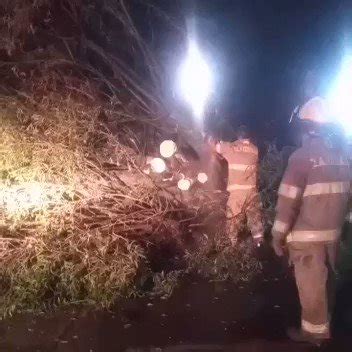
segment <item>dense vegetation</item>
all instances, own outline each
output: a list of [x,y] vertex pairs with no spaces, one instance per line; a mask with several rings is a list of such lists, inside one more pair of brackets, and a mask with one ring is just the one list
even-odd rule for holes
[[[1,3],[0,76],[0,197],[0,311],[2,315],[25,310],[36,310],[64,304],[91,304],[107,307],[115,303],[118,297],[149,293],[168,296],[183,274],[197,273],[213,279],[248,280],[260,270],[260,266],[246,240],[235,250],[229,248],[226,226],[217,226],[225,221],[219,202],[200,187],[194,187],[186,196],[176,189],[174,184],[144,172],[147,155],[157,155],[160,142],[166,138],[176,138],[181,153],[185,156],[186,169],[196,168],[196,158],[189,156],[197,153],[200,137],[191,127],[191,123],[167,94],[167,81],[150,27],[168,29],[171,37],[181,43],[184,38],[181,21],[147,2],[115,0],[93,1],[8,0]],[[275,195],[285,159],[272,145],[262,162],[261,186],[268,228],[271,222]],[[146,14],[142,32],[133,15],[141,11]]]

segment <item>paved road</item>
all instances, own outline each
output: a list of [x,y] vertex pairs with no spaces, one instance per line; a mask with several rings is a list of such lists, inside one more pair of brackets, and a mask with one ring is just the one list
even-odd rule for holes
[[[168,351],[215,351],[270,352],[313,351],[317,349],[304,345],[297,345],[288,341],[285,335],[285,328],[289,325],[297,323],[299,310],[294,283],[285,270],[276,270],[281,267],[276,263],[268,263],[265,267],[264,274],[249,285],[236,285],[228,283],[214,283],[195,278],[186,279],[170,299],[141,299],[121,301],[113,312],[60,312],[38,316],[22,315],[0,323],[0,351],[39,352],[69,352]],[[352,285],[346,283],[339,291],[337,298],[336,337],[329,346],[325,347],[321,350],[339,352],[352,351],[352,306],[351,302],[352,292]]]

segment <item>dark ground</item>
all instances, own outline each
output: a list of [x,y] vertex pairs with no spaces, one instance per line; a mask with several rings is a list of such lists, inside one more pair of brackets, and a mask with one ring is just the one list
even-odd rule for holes
[[[216,283],[187,277],[169,300],[153,299],[124,300],[114,312],[61,312],[54,314],[45,314],[38,316],[22,315],[0,323],[0,351],[43,352],[81,352],[152,351],[239,351],[243,352],[314,351],[318,349],[309,346],[290,343],[285,336],[285,326],[298,322],[299,307],[296,297],[296,289],[284,265],[275,263],[272,259],[264,262],[264,273],[251,284],[241,286],[228,283]],[[335,323],[334,340],[327,346],[320,348],[324,351],[351,351],[352,335],[352,285],[341,281],[338,289]]]

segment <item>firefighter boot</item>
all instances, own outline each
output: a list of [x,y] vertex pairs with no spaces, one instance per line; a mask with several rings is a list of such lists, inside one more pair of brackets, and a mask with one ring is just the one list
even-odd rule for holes
[[324,342],[328,341],[330,337],[329,334],[312,334],[305,331],[301,329],[293,328],[288,328],[287,331],[287,335],[292,341],[300,343],[308,343],[317,346],[321,346]]

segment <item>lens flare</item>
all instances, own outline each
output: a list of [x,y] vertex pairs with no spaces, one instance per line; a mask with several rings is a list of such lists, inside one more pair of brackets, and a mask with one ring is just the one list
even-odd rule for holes
[[352,55],[348,55],[350,56],[346,56],[342,64],[341,69],[333,86],[327,97],[329,108],[333,118],[343,127],[347,136],[352,136]]
[[182,179],[178,181],[178,188],[183,191],[188,191],[190,189],[191,185],[191,181],[188,179]]
[[202,55],[198,47],[194,41],[189,42],[188,54],[186,60],[181,66],[179,75],[180,89],[183,96],[186,101],[192,108],[194,114],[197,118],[201,118],[203,114],[206,102],[210,95],[212,90],[213,82],[211,70]]
[[173,156],[176,152],[177,150],[177,146],[175,142],[171,140],[164,140],[160,145],[160,154],[165,158],[169,158]]
[[164,160],[160,158],[153,158],[151,161],[151,167],[153,172],[157,173],[161,173],[165,171],[166,169],[166,165]]
[[208,181],[208,177],[206,173],[201,172],[201,173],[198,174],[197,178],[200,183],[204,184]]

